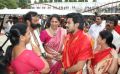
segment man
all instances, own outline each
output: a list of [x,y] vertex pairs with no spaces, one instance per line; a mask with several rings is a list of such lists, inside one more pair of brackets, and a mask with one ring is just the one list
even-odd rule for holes
[[[26,15],[24,16],[24,19],[28,26],[30,31],[30,35],[31,35],[31,43],[27,44],[27,46],[26,46],[28,49],[31,49],[32,51],[33,45],[32,44],[34,44],[34,46],[36,47],[35,49],[38,48],[39,50],[38,51],[36,51],[36,53],[39,53],[40,49],[43,54],[45,51],[39,38],[39,35],[40,33],[39,33],[39,27],[40,27],[40,24],[39,24],[39,17],[38,17],[38,14],[36,12],[33,12],[32,11],[27,13]],[[32,44],[31,44],[32,43]]]
[[91,38],[83,31],[84,24],[82,15],[79,13],[71,13],[67,15],[67,22],[66,27],[68,34],[66,38],[65,45],[64,47],[62,59],[63,67],[61,70],[61,72],[67,73],[70,74],[82,74],[82,70],[86,62],[93,57],[92,48],[91,42]]
[[100,30],[101,32],[105,27],[105,23],[103,23],[103,21],[101,20],[103,20],[101,16],[96,16],[96,23],[92,25],[91,26],[88,32],[88,33],[92,38],[94,42],[93,48],[95,49],[96,48],[97,40]]
[[113,36],[113,42],[112,42],[116,47],[117,53],[119,51],[120,47],[120,35],[116,32],[115,27],[118,23],[118,18],[114,16],[112,16],[108,18],[106,22],[106,29],[112,32]]

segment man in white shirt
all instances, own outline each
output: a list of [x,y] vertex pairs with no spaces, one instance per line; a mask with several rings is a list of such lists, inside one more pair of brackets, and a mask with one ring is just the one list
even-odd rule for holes
[[94,45],[93,49],[97,48],[96,47],[97,41],[96,41],[98,37],[100,31],[101,31],[105,28],[105,24],[106,23],[102,22],[102,17],[100,16],[96,16],[96,23],[92,24],[88,32],[88,33],[92,38],[94,42],[94,43],[93,47]]
[[39,34],[40,34],[38,29],[39,29],[40,26],[38,14],[35,12],[31,11],[27,13],[24,17],[25,21],[27,24],[29,28],[31,37],[31,41],[30,39],[31,43],[30,41],[26,46],[26,48],[32,50],[33,48],[33,43],[36,47],[36,48],[40,49],[37,51],[35,52],[39,52],[40,51],[42,54],[46,52],[45,51],[42,45],[42,43],[40,39],[39,38]]

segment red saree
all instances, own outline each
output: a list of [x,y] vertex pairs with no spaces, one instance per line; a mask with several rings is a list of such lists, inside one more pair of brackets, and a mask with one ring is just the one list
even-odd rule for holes
[[94,57],[91,61],[91,66],[93,70],[93,74],[108,74],[107,71],[110,66],[112,62],[112,56],[110,52],[111,50],[111,48],[107,48],[109,49],[106,49],[102,51],[100,51],[94,54]]
[[[81,30],[79,30],[79,31],[74,34],[75,35],[70,34],[68,35],[66,41],[65,46],[63,51],[63,55],[62,59],[63,67],[67,69],[68,68],[76,64],[78,61],[91,59],[93,56],[92,50],[92,46],[91,42],[92,42],[90,37],[85,33]],[[68,73],[71,74],[82,74],[82,70],[80,70],[80,71],[72,73]]]

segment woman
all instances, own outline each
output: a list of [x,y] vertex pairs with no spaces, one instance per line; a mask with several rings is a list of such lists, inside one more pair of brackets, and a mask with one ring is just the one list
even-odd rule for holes
[[49,68],[48,64],[45,60],[41,55],[41,54],[35,51],[37,51],[37,47],[35,50],[35,45],[31,44],[33,45],[33,50],[27,50],[26,48],[26,44],[29,42],[30,38],[30,32],[28,27],[26,26],[28,25],[22,24],[16,24],[15,26],[14,24],[10,30],[10,34],[9,37],[12,45],[8,47],[7,51],[6,52],[6,56],[5,54],[6,59],[5,60],[6,64],[7,64],[11,65],[9,66],[9,70],[10,70],[12,71],[8,73],[12,73],[12,72],[16,74],[34,74],[47,73],[49,72]]
[[115,56],[110,53],[113,51],[116,51],[114,50],[115,48],[115,47],[112,43],[113,37],[112,33],[106,30],[104,30],[100,32],[99,35],[98,39],[97,40],[97,47],[94,52],[94,58],[90,60],[92,61],[89,62],[88,68],[89,74],[115,74],[117,70],[117,59],[114,57]]
[[46,29],[41,32],[40,37],[40,38],[44,45],[44,47],[47,53],[47,59],[49,63],[51,69],[49,73],[52,74],[56,74],[59,69],[60,69],[62,65],[61,66],[61,61],[60,61],[62,50],[63,44],[64,38],[65,40],[66,30],[61,27],[57,27],[60,25],[60,19],[59,15],[55,14],[51,16],[48,23],[49,23],[49,28]]

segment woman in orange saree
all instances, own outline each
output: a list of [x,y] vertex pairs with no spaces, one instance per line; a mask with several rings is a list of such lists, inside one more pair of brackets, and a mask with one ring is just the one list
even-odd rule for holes
[[49,20],[50,22],[49,21],[50,27],[42,31],[40,35],[40,38],[44,45],[45,50],[47,53],[47,58],[46,58],[50,66],[50,70],[49,74],[56,74],[62,66],[62,64],[60,60],[61,55],[63,46],[63,42],[65,38],[66,34],[66,30],[61,27],[57,27],[60,25],[60,17],[59,16],[55,14],[56,15],[52,15]]
[[88,73],[91,74],[115,74],[117,70],[117,59],[114,58],[114,55],[111,54],[111,51],[116,51],[114,50],[115,48],[115,47],[112,43],[113,37],[112,33],[106,30],[104,30],[99,33],[98,41],[97,39],[98,44],[96,45],[98,45],[94,52],[94,58],[90,60],[92,61],[89,62],[88,69]]

